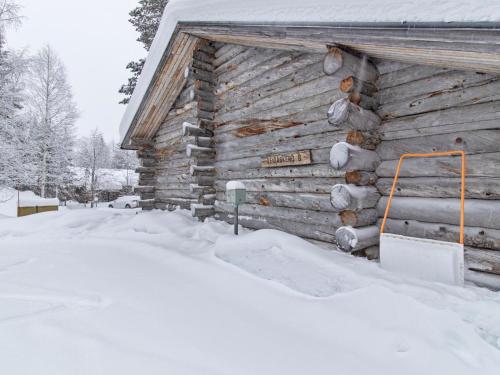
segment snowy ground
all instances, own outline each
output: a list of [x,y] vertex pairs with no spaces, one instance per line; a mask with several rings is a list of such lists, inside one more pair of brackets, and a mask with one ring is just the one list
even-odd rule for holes
[[464,289],[406,279],[382,271],[375,263],[320,249],[296,237],[275,231],[244,232],[238,239],[231,236],[231,226],[219,222],[197,223],[186,213],[139,213],[131,210],[81,209],[42,214],[23,218],[0,218],[0,374],[176,374],[226,374],[230,375],[263,374],[371,374],[498,374],[500,367],[500,294],[470,286]]

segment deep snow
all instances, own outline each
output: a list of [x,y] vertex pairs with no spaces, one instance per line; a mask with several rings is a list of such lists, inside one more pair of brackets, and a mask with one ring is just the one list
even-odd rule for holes
[[465,289],[402,278],[381,270],[377,264],[319,248],[297,237],[271,230],[252,232],[246,230],[237,238],[231,235],[232,226],[219,222],[198,223],[185,212],[160,212],[144,213],[132,210],[82,209],[42,214],[19,219],[0,219],[0,373],[10,374],[302,374],[444,374],[497,374],[500,367],[500,294],[470,286]]
[[282,23],[343,23],[391,22],[396,23],[411,22],[500,22],[500,2],[496,0],[381,0],[353,0],[347,3],[339,0],[229,0],[170,0],[166,7],[160,27],[148,55],[145,66],[120,124],[120,136],[123,141],[153,77],[178,22],[196,21],[217,22]]

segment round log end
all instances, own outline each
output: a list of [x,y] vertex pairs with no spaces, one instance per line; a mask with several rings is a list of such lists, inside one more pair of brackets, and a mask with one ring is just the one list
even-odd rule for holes
[[340,211],[347,209],[351,203],[351,195],[349,189],[345,185],[340,184],[333,186],[331,193],[331,203],[334,208]]
[[356,130],[353,130],[349,132],[346,138],[346,142],[352,145],[356,145],[360,146],[361,145],[365,142],[365,138],[364,134],[360,131]]
[[340,49],[336,48],[331,48],[327,55],[325,57],[323,66],[324,68],[324,73],[328,75],[331,75],[338,71],[343,65],[343,59],[342,52]]
[[340,89],[342,92],[347,93],[351,92],[354,88],[354,86],[355,82],[353,77],[351,76],[341,81],[340,88]]
[[332,167],[337,170],[341,169],[346,166],[349,160],[349,147],[345,142],[341,142],[334,145],[331,150],[330,155],[330,162]]
[[340,213],[341,220],[344,225],[353,227],[357,225],[358,221],[358,216],[356,212],[354,211],[344,211]]
[[356,247],[358,242],[358,238],[355,231],[352,227],[340,227],[336,232],[335,236],[337,245],[339,249],[345,252],[350,252]]
[[327,113],[328,117],[328,121],[330,124],[338,127],[339,126],[348,119],[349,109],[349,104],[350,104],[349,100],[344,98],[339,100],[332,104]]

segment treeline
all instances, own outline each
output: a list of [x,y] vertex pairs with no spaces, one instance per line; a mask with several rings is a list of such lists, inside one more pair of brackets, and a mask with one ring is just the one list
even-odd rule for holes
[[84,167],[91,175],[97,168],[135,168],[136,161],[134,153],[121,150],[115,144],[106,144],[101,134],[96,130],[82,140],[76,137],[75,124],[79,114],[67,76],[65,66],[54,50],[48,45],[33,55],[7,48],[6,39],[6,29],[20,25],[19,6],[12,0],[0,0],[0,186],[34,190],[43,197],[65,196],[71,198],[70,192],[74,184],[74,166]]

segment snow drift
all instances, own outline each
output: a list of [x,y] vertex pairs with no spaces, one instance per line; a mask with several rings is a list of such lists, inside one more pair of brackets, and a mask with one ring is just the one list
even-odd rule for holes
[[198,222],[186,213],[102,210],[70,210],[19,219],[3,219],[0,228],[0,372],[8,374],[233,374],[419,374],[497,374],[500,367],[500,294],[471,286],[461,288],[403,278],[380,269],[376,263],[319,248],[297,237],[273,230],[252,231],[242,230],[242,236],[233,237],[231,225],[216,221]]

